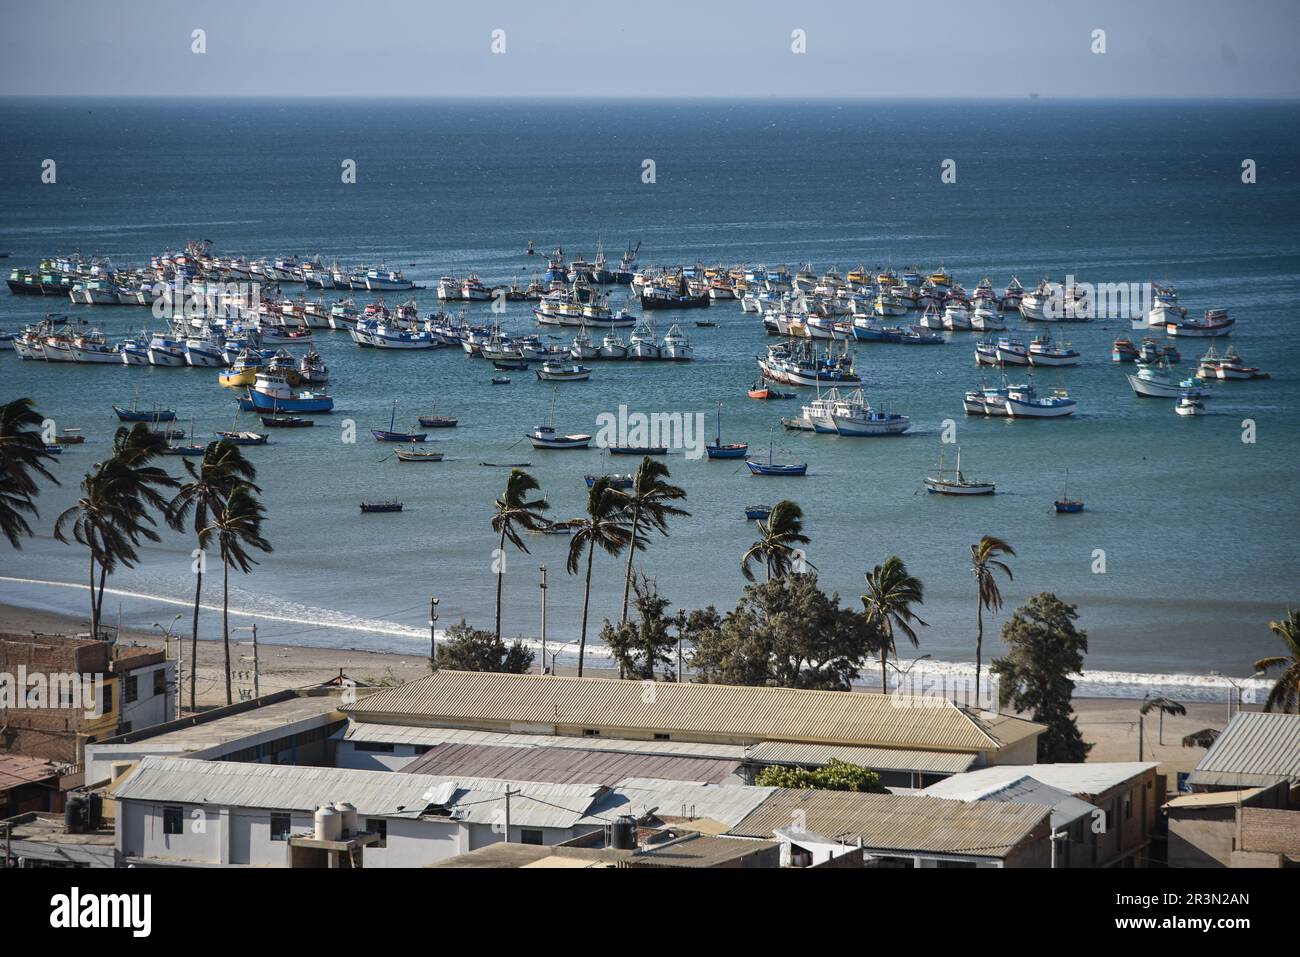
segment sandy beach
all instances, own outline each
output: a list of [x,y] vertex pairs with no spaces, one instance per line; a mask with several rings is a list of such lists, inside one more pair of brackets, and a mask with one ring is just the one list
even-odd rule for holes
[[[258,652],[260,693],[318,685],[342,674],[362,684],[386,684],[410,681],[429,673],[426,657],[381,653],[345,648],[325,648],[259,643]],[[1074,707],[1084,739],[1093,744],[1089,761],[1138,761],[1140,701],[1128,699],[1075,698]],[[1158,715],[1154,712],[1145,718],[1144,760],[1158,760],[1173,789],[1175,772],[1192,770],[1204,750],[1182,747],[1182,736],[1206,728],[1222,729],[1228,720],[1228,702],[1216,703],[1188,702],[1186,716],[1165,716],[1161,742]],[[0,604],[0,631],[11,633],[74,634],[87,628],[85,622],[59,615]],[[222,643],[200,640],[196,698],[200,710],[225,704]],[[244,632],[232,646],[232,656],[238,657],[236,688],[252,689],[252,642]],[[155,647],[163,646],[161,632],[152,633],[124,632],[119,641]],[[184,640],[185,691],[182,703],[188,705],[189,639]],[[176,656],[177,642],[170,643],[170,655]],[[609,674],[588,666],[588,674]]]

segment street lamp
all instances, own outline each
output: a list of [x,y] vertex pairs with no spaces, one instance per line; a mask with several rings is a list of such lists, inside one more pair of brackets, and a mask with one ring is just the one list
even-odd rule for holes
[[181,717],[181,709],[180,704],[182,695],[184,666],[183,659],[183,640],[175,634],[175,626],[181,619],[183,615],[177,614],[165,629],[160,623],[153,623],[153,627],[158,628],[163,635],[165,643],[165,657],[170,654],[170,642],[173,637],[177,639],[176,708],[176,716]]
[[546,619],[547,579],[547,565],[538,566],[542,576],[540,584],[541,598],[541,673],[546,674]]
[[568,646],[576,643],[579,639],[573,639],[563,644],[552,654],[551,659],[550,674],[555,675],[555,662],[561,652]]
[[[1228,708],[1228,719],[1231,720],[1233,713],[1233,698],[1236,697],[1237,711],[1241,711],[1242,697],[1241,693],[1243,686],[1231,677],[1216,671],[1211,671],[1209,675],[1222,678],[1232,686],[1234,693],[1229,695]],[[1264,671],[1258,671],[1251,676],[1251,679],[1257,679],[1266,676]]]
[[254,698],[260,698],[260,680],[257,635],[257,624],[249,626],[242,626],[231,629],[232,632],[247,631],[251,631],[253,652],[254,680]]

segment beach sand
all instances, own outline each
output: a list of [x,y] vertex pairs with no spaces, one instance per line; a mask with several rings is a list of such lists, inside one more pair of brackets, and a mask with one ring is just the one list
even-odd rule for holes
[[[344,649],[258,643],[260,693],[317,685],[343,674],[359,683],[384,684],[412,681],[429,673],[427,657]],[[1140,701],[1129,699],[1076,698],[1073,703],[1083,739],[1093,744],[1089,761],[1138,761]],[[1172,790],[1176,771],[1190,771],[1205,752],[1201,747],[1185,748],[1181,743],[1182,736],[1206,728],[1222,729],[1228,721],[1228,702],[1186,704],[1188,715],[1164,717],[1163,744],[1159,740],[1159,716],[1154,711],[1145,718],[1144,760],[1158,760]],[[87,629],[86,623],[65,616],[0,604],[0,632],[16,633],[73,634]],[[196,699],[199,710],[224,705],[223,652],[221,642],[200,641]],[[232,646],[232,657],[237,657],[238,687],[252,688],[252,642],[244,631]],[[157,630],[153,634],[125,632],[119,641],[161,648],[163,636]],[[182,702],[188,707],[189,639],[184,638],[185,680]],[[609,676],[609,672],[587,667],[587,674]],[[171,642],[171,653],[174,658],[177,642]]]

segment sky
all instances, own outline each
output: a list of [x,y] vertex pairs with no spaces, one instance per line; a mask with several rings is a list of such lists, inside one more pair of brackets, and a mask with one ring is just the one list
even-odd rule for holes
[[[173,0],[27,0],[6,4],[0,26],[0,94],[72,96],[637,97],[946,98],[955,97],[1188,98],[1272,98],[1300,96],[1300,0],[1004,0],[908,0],[884,4],[869,0],[610,0],[606,2],[355,0],[177,2]],[[194,52],[194,30],[204,30],[205,52]],[[1097,30],[1104,31],[1104,52],[1095,52]],[[800,30],[805,53],[795,52]]]

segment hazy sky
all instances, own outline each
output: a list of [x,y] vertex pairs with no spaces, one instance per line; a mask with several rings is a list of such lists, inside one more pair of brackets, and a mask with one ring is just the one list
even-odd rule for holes
[[[1063,97],[1300,97],[1300,0],[1006,0],[907,0],[891,3],[845,0],[641,0],[462,2],[375,0],[223,0],[201,3],[172,0],[23,0],[5,5],[0,27],[0,93],[9,95],[570,96],[1021,97],[1030,92]],[[206,30],[207,53],[192,53],[192,30]],[[491,53],[492,31],[505,30],[505,54]],[[806,34],[806,54],[792,53],[792,30]],[[1105,30],[1105,54],[1091,53],[1095,29]]]

